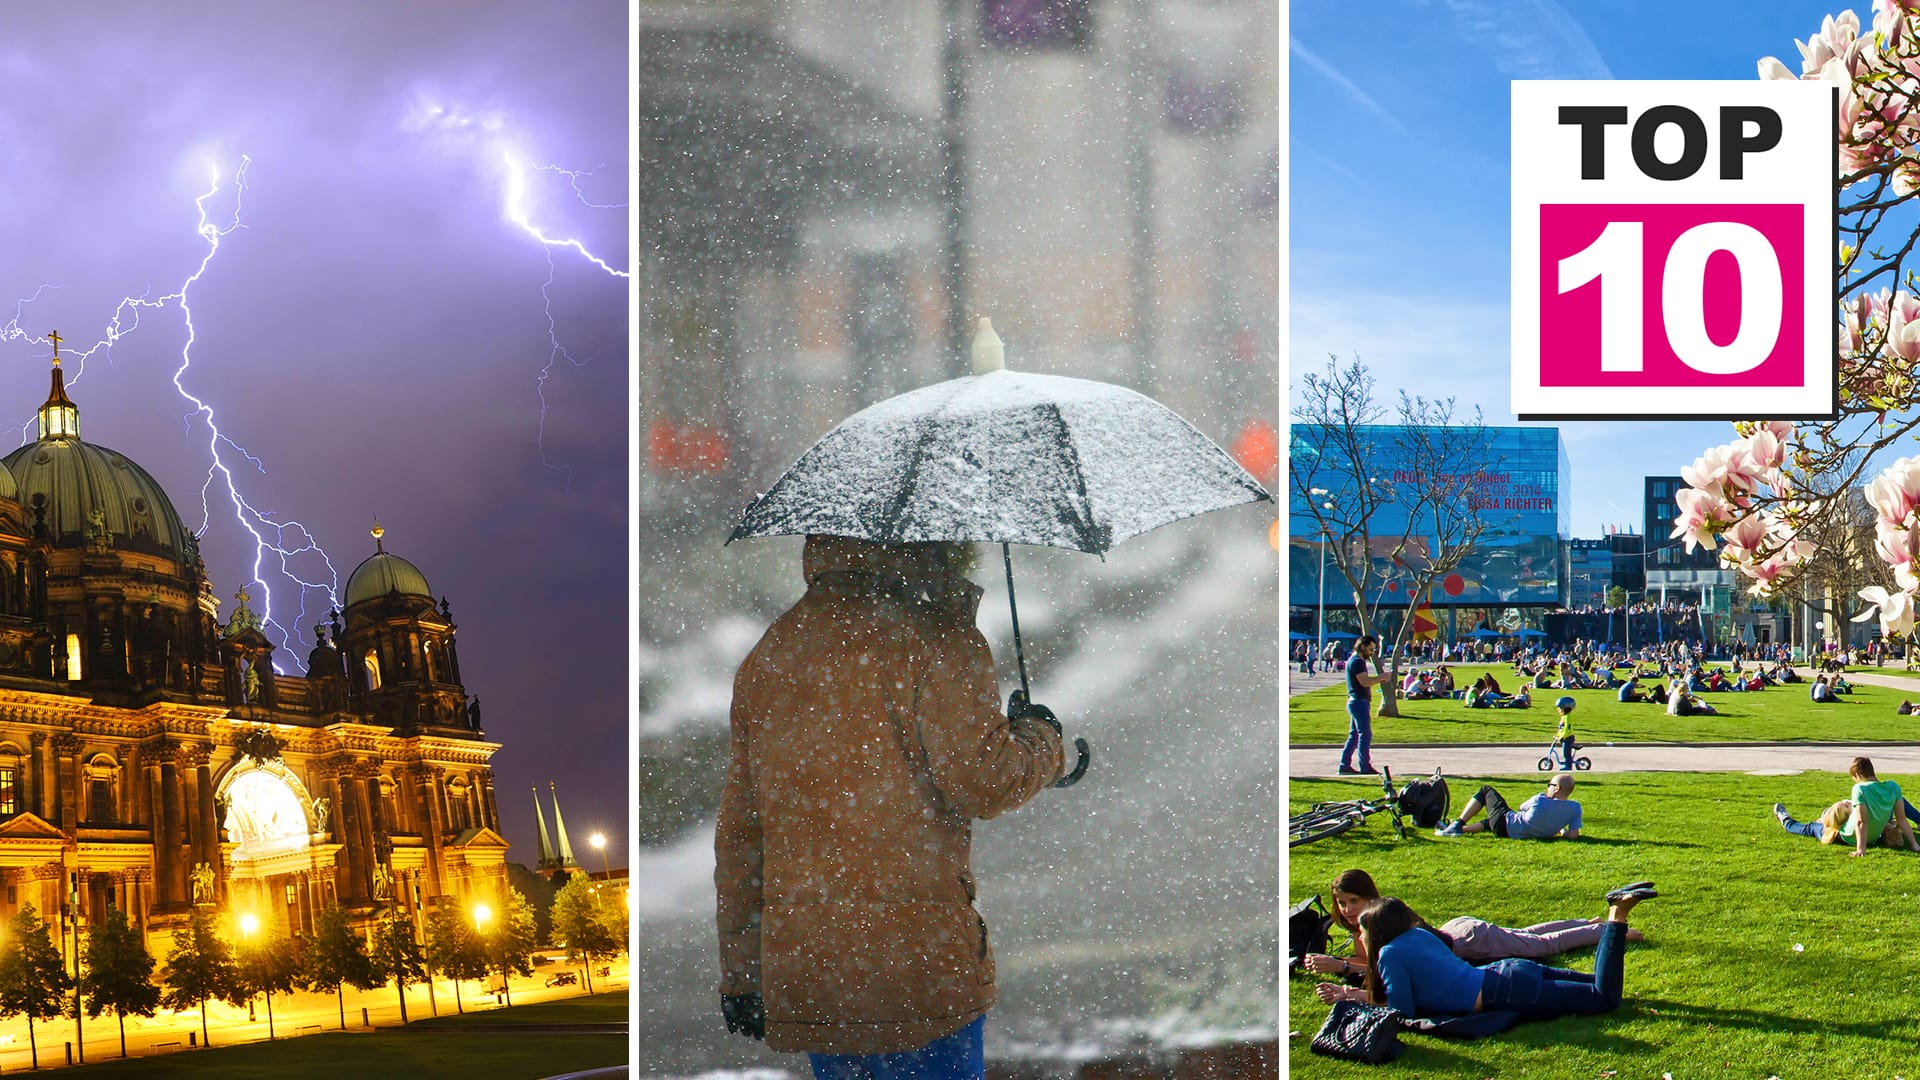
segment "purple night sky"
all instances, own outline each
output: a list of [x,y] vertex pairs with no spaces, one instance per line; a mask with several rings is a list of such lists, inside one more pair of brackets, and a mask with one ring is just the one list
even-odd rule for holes
[[[214,410],[219,429],[260,461],[264,474],[223,445],[243,497],[273,520],[299,519],[331,557],[339,586],[373,547],[368,530],[377,514],[390,551],[414,562],[453,607],[467,688],[481,697],[487,736],[498,743],[496,788],[513,861],[535,862],[529,784],[557,781],[575,853],[598,870],[585,836],[598,827],[623,851],[627,816],[628,286],[566,247],[551,248],[551,323],[568,356],[555,355],[547,312],[548,250],[506,215],[513,155],[525,177],[524,215],[551,238],[574,237],[614,267],[627,266],[628,100],[626,4],[619,1],[280,4],[15,2],[0,37],[0,338],[0,422],[20,428],[47,393],[48,331],[59,330],[83,438],[124,452],[156,475],[190,529],[200,527],[211,432],[172,385],[189,329],[178,303],[123,314],[121,339],[81,360],[67,356],[100,343],[123,297],[176,293],[208,253],[194,206],[217,174],[221,190],[205,203],[213,225],[234,220],[234,171],[249,156],[241,218],[187,295],[195,338],[182,384]],[[253,546],[219,485],[202,547],[224,615],[252,573]],[[300,634],[281,670],[300,674],[327,593],[308,590],[269,573],[274,619]],[[292,565],[308,581],[329,582],[327,566],[308,553]],[[539,164],[595,173],[576,182]]]

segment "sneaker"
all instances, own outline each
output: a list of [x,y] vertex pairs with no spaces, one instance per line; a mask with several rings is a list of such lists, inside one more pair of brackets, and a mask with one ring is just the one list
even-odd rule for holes
[[1462,823],[1458,821],[1453,821],[1435,829],[1433,834],[1437,837],[1460,837],[1464,835]]
[[1379,770],[1368,766],[1356,771],[1363,775],[1380,775]]
[[1788,811],[1783,803],[1776,802],[1773,806],[1772,810],[1775,817],[1784,827],[1790,819]]
[[1338,769],[1338,775],[1358,775],[1361,771],[1346,765],[1341,765]]

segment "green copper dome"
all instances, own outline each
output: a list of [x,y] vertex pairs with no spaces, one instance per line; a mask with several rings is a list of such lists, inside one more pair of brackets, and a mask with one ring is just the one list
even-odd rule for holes
[[57,547],[78,547],[87,544],[97,512],[100,526],[112,537],[114,548],[162,555],[184,562],[188,534],[165,492],[149,473],[122,453],[70,437],[51,437],[20,447],[3,458],[7,479],[0,487],[21,503],[28,528],[43,518],[35,510],[39,499],[49,540]]
[[345,603],[349,606],[363,601],[381,598],[392,592],[431,599],[432,593],[423,573],[409,561],[381,550],[363,561],[351,574],[345,590]]

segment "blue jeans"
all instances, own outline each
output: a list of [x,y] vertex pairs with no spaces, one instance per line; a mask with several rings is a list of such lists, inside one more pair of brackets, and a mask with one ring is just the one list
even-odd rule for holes
[[916,1050],[869,1055],[808,1054],[816,1080],[984,1080],[983,1034],[984,1014],[959,1030]]
[[1560,741],[1563,759],[1563,770],[1571,772],[1574,768],[1574,747],[1575,741],[1573,736],[1569,735]]
[[[1824,831],[1819,821],[1799,822],[1789,817],[1781,823],[1788,832],[1816,839],[1820,839]],[[1909,802],[1903,799],[1907,820],[1920,829],[1920,812]]]
[[1370,712],[1370,700],[1357,699],[1349,697],[1347,708],[1351,724],[1350,733],[1343,747],[1340,763],[1342,769],[1350,768],[1356,749],[1358,753],[1358,768],[1363,771],[1371,769],[1370,755],[1371,735]]
[[1616,1010],[1621,1002],[1624,976],[1624,958],[1627,924],[1609,921],[1603,924],[1592,973],[1549,967],[1527,959],[1505,959],[1487,966],[1481,992],[1481,1011],[1514,1010],[1527,1020],[1545,1020],[1571,1015],[1593,1015]]

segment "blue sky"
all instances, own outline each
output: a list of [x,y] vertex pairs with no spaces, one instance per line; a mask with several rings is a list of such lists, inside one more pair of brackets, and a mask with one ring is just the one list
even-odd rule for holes
[[[1397,390],[1481,405],[1491,423],[1508,423],[1508,249],[1509,89],[1512,79],[1755,79],[1758,59],[1771,55],[1799,71],[1795,40],[1810,37],[1839,4],[1759,0],[1738,4],[1634,0],[1578,4],[1539,0],[1384,0],[1359,7],[1331,0],[1293,0],[1289,7],[1290,383],[1323,366],[1328,353],[1365,359],[1389,403]],[[1642,529],[1642,477],[1675,474],[1705,448],[1735,437],[1724,422],[1559,423],[1568,450],[1573,536],[1596,537],[1608,523]],[[1859,4],[1863,25],[1870,25],[1870,8]]]

